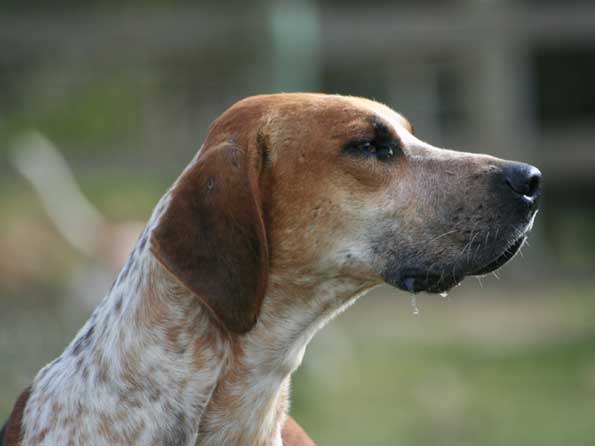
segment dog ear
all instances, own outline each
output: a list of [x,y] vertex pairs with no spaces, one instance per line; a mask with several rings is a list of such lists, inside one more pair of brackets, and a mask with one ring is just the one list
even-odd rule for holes
[[268,252],[259,181],[263,157],[257,154],[258,148],[241,147],[230,141],[212,145],[207,140],[198,157],[182,174],[171,190],[171,199],[152,234],[151,250],[163,266],[179,279],[181,283],[199,297],[228,329],[237,333],[244,333],[250,330],[256,322],[267,285],[268,269]]

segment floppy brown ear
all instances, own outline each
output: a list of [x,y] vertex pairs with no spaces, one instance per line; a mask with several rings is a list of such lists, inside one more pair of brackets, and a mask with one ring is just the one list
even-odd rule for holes
[[255,153],[251,153],[232,142],[224,142],[212,147],[206,143],[194,164],[187,168],[173,187],[169,204],[152,233],[151,250],[161,264],[178,278],[185,286],[199,297],[228,329],[237,333],[248,332],[256,322],[266,288],[268,272],[268,253],[259,182],[262,158]]

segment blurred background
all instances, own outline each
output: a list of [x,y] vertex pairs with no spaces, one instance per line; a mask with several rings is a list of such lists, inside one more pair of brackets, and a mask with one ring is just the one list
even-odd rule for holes
[[375,291],[323,330],[312,344],[294,381],[292,413],[320,445],[595,445],[595,136],[595,4],[590,0],[373,0],[192,1],[3,1],[0,10],[0,384],[0,418],[5,419],[18,393],[29,384],[40,367],[60,353],[105,293],[155,203],[198,149],[211,120],[240,98],[254,94],[284,91],[317,91],[365,96],[387,103],[411,119],[418,137],[438,145],[532,162],[544,172],[545,198],[529,244],[520,255],[495,275],[479,280],[469,279],[446,298],[420,295],[417,299],[418,315],[406,293],[386,288]]

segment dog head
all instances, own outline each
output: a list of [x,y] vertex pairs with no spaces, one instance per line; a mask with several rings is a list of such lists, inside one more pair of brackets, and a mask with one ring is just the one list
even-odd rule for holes
[[361,98],[308,94],[282,94],[248,98],[231,107],[213,123],[200,153],[173,186],[168,206],[152,234],[152,252],[168,270],[206,303],[227,327],[236,332],[247,332],[256,322],[270,275],[314,282],[337,277],[347,277],[371,286],[383,281],[409,292],[444,292],[468,276],[484,274],[504,265],[520,249],[535,217],[540,190],[540,172],[534,167],[491,157],[436,148],[416,138],[408,121],[386,106]]

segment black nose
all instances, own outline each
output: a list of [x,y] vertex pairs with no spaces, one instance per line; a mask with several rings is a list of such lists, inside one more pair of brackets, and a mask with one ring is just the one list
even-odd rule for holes
[[531,199],[536,197],[539,195],[541,188],[541,172],[535,167],[528,164],[520,163],[510,163],[505,167],[503,172],[506,184],[515,192],[518,194]]

